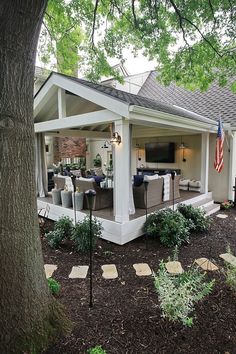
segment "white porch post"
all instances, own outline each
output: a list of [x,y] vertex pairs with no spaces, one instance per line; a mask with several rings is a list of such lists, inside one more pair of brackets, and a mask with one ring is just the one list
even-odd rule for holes
[[202,133],[201,136],[201,193],[207,193],[208,191],[208,186],[209,166],[209,133]]
[[66,116],[66,97],[65,90],[61,88],[58,88],[58,113],[59,119],[67,117]]
[[130,177],[130,141],[129,122],[121,119],[121,120],[115,122],[114,127],[114,131],[118,133],[121,137],[121,142],[119,145],[115,144],[113,152],[114,152],[113,164],[114,170],[114,195],[113,193],[114,201],[114,209],[115,221],[122,223],[123,222],[129,221],[129,199]]
[[229,163],[229,171],[228,190],[228,199],[230,200],[234,200],[234,196],[233,187],[235,185],[236,169],[236,137],[235,133],[236,132],[232,133],[229,139],[230,140],[230,144]]

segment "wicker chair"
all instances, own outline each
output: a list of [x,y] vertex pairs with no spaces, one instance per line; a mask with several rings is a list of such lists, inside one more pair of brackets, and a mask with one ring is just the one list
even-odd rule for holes
[[[159,178],[154,180],[149,181],[147,191],[147,208],[149,208],[158,205],[162,203],[163,189],[163,178]],[[139,186],[133,186],[133,191],[134,203],[136,208],[146,208],[146,193],[144,185],[144,183],[143,183]]]
[[[80,178],[76,180],[76,187],[78,187],[80,192],[85,192],[90,189],[95,190],[96,194],[95,198],[94,199],[94,203],[92,209],[94,210],[98,210],[106,208],[110,208],[113,207],[113,190],[111,189],[101,188],[101,187],[97,185],[97,184],[92,177],[92,179],[84,179]],[[84,209],[88,209],[88,207],[87,198],[84,198]]]

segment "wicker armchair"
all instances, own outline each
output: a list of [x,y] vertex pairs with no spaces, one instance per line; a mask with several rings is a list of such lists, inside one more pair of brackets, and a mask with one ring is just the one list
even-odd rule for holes
[[[80,192],[85,192],[90,189],[95,190],[96,194],[95,198],[94,199],[93,210],[98,210],[106,208],[110,208],[113,207],[113,190],[111,189],[107,189],[99,187],[93,178],[89,179],[85,179],[79,178],[80,179],[76,179],[76,187],[78,187]],[[87,198],[84,198],[84,209],[88,209],[88,207]]]

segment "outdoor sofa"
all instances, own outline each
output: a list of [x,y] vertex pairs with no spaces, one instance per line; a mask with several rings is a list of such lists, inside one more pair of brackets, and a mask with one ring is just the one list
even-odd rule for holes
[[148,182],[147,195],[147,199],[146,196],[145,186],[142,180],[140,179],[140,185],[134,183],[133,187],[133,191],[134,203],[136,208],[146,208],[146,198],[147,200],[147,208],[149,208],[162,204],[164,201],[173,200],[173,190],[174,192],[174,199],[180,198],[179,187],[180,176],[175,176],[174,183],[174,189],[173,186],[173,181],[169,175],[170,182],[169,180],[169,191],[167,200],[163,200],[164,190],[164,180],[163,176],[158,176],[154,178],[146,176],[146,178],[144,177]]

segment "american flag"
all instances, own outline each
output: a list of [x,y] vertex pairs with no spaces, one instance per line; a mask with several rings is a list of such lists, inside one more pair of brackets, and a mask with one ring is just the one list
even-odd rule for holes
[[216,141],[215,154],[214,167],[217,171],[219,174],[223,168],[224,164],[223,163],[223,151],[224,137],[224,133],[222,124],[221,119],[219,119],[218,124],[217,138]]

